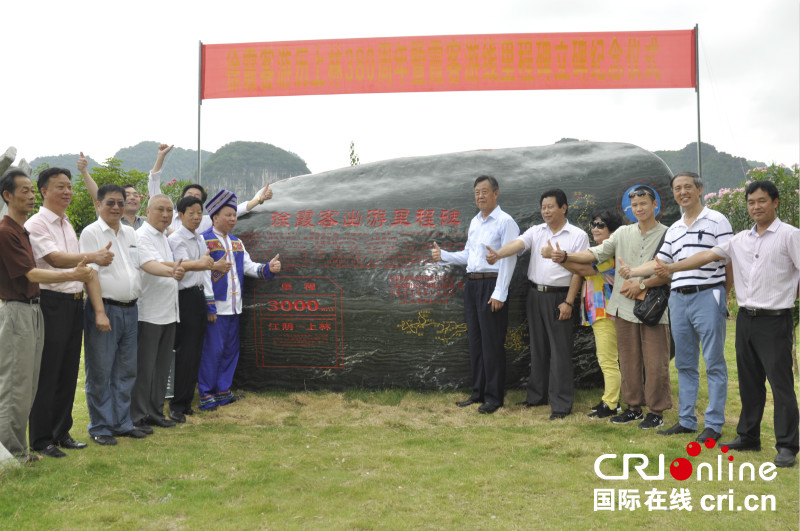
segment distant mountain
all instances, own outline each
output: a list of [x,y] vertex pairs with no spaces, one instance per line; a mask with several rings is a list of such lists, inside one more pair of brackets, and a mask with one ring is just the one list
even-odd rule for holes
[[[747,171],[753,168],[767,165],[758,161],[749,161],[744,158],[717,151],[713,145],[701,143],[701,156],[703,169],[702,176],[704,183],[704,193],[715,192],[722,188],[735,188],[745,180]],[[673,174],[683,171],[697,172],[697,142],[692,142],[679,151],[654,151],[669,167]]]
[[[80,175],[77,169],[77,162],[79,158],[80,154],[62,154],[57,156],[49,156],[37,157],[29,163],[34,172],[33,177],[35,179],[39,173],[38,168],[44,164],[48,167],[59,167],[69,169],[74,178]],[[87,155],[88,167],[90,171],[95,167],[101,165],[96,161]]]
[[202,166],[202,184],[216,190],[223,188],[233,191],[241,198],[249,198],[268,181],[273,182],[295,176],[311,173],[304,160],[295,154],[267,143],[238,141],[227,144],[219,149]]
[[[173,179],[195,181],[197,172],[197,151],[176,147],[171,150],[166,159],[163,167],[162,181]],[[122,167],[127,170],[134,169],[147,173],[152,169],[158,150],[159,142],[149,141],[144,141],[133,146],[120,149],[113,157],[122,160]],[[201,160],[203,164],[212,156],[211,152],[203,150],[201,154]]]

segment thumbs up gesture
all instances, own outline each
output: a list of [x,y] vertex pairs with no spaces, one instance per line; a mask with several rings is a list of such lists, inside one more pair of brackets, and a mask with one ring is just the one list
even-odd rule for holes
[[279,260],[279,253],[275,255],[275,256],[269,263],[269,268],[272,273],[276,273],[280,272],[281,268],[281,263]]
[[547,243],[547,245],[542,247],[541,250],[541,256],[546,259],[552,259],[553,255],[554,248],[553,247],[550,240],[548,238]]
[[631,278],[631,269],[621,258],[617,259],[618,263],[620,276],[626,280]]
[[158,152],[157,156],[164,158],[162,157],[164,157],[173,149],[174,145],[162,144],[161,143],[158,147]]
[[431,251],[431,255],[433,262],[437,262],[441,261],[441,250],[436,242],[433,242],[434,247]]
[[206,250],[208,251],[198,260],[199,266],[204,270],[211,270],[214,264],[213,260],[210,256],[210,250]]
[[669,279],[671,274],[669,267],[669,264],[665,264],[660,258],[656,257],[655,260],[655,267],[654,267],[656,275],[664,279]]
[[94,253],[93,262],[101,266],[107,266],[111,264],[114,257],[114,253],[110,251],[112,244],[110,240],[106,247],[102,248]]
[[88,161],[84,155],[83,152],[80,152],[80,156],[77,163],[77,167],[80,173],[83,174],[88,171]]
[[225,258],[226,256],[223,254],[220,259],[213,263],[211,269],[213,271],[223,273],[228,273],[231,268],[230,262],[226,261]]
[[87,260],[85,256],[73,271],[74,273],[74,280],[81,281],[79,282],[87,283],[91,281],[95,273],[93,268],[87,266]]
[[[552,261],[556,263],[561,263],[565,262],[566,258],[566,252],[561,249],[559,242],[556,242],[556,248],[552,250]],[[550,245],[550,241],[548,239],[548,245]]]
[[172,277],[176,280],[181,280],[185,274],[185,270],[182,266],[183,258],[181,258],[175,265],[172,270]]
[[491,265],[495,264],[500,258],[496,251],[488,245],[486,245],[487,252],[485,256],[487,262]]

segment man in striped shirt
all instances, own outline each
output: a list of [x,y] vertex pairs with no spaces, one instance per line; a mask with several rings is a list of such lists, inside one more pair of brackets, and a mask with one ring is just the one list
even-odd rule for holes
[[[676,273],[672,279],[669,303],[671,331],[675,346],[675,366],[678,373],[679,393],[679,421],[669,428],[657,432],[663,436],[697,432],[698,422],[695,412],[700,379],[699,368],[700,343],[705,361],[708,386],[709,402],[705,412],[705,429],[696,440],[704,443],[709,437],[718,442],[725,419],[724,415],[728,380],[724,351],[727,311],[727,294],[732,284],[731,266],[721,259],[696,269]],[[733,235],[731,225],[725,216],[704,206],[701,201],[704,186],[699,176],[692,172],[680,172],[672,178],[671,185],[676,203],[683,209],[684,215],[669,227],[657,256],[665,263],[671,263],[684,259],[728,241]],[[620,272],[625,278],[650,276],[654,273],[655,260],[629,271]]]
[[755,223],[752,229],[740,232],[728,241],[672,264],[657,263],[656,271],[661,277],[679,271],[693,270],[714,261],[723,260],[732,262],[735,289],[739,309],[736,328],[736,354],[742,408],[737,429],[738,437],[724,445],[733,450],[761,450],[760,427],[766,400],[765,380],[769,379],[774,401],[774,425],[777,454],[774,461],[777,466],[793,467],[799,444],[798,423],[800,419],[792,367],[792,308],[797,297],[800,284],[800,230],[778,219],[775,212],[779,202],[779,191],[772,181],[754,181],[745,189],[748,212]]

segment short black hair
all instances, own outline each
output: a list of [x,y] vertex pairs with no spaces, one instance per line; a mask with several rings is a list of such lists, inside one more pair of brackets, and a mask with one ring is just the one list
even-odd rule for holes
[[30,178],[28,174],[24,170],[17,168],[13,168],[6,171],[0,179],[0,194],[7,205],[8,203],[4,196],[4,191],[9,191],[12,196],[14,194],[17,187],[16,178],[21,177]]
[[[136,187],[132,184],[129,183],[122,185],[123,190],[124,190],[128,188],[134,188],[132,189],[136,190]],[[123,195],[125,195],[124,193]]]
[[625,224],[623,218],[617,212],[609,210],[603,210],[593,214],[590,220],[594,221],[596,218],[600,218],[606,225],[611,233],[615,232],[617,229]]
[[670,188],[672,188],[675,179],[679,177],[689,177],[693,179],[695,187],[699,189],[703,187],[703,183],[702,180],[698,174],[693,172],[687,171],[682,171],[672,176],[670,183]]
[[563,206],[567,205],[567,211],[565,212],[565,216],[568,211],[568,206],[567,199],[566,195],[564,191],[560,189],[551,189],[546,191],[541,195],[540,200],[540,206],[545,198],[550,197],[556,198],[555,199],[559,208]]
[[177,207],[178,212],[185,213],[186,209],[193,205],[198,204],[203,208],[203,202],[202,200],[192,195],[181,198],[178,202]]
[[202,196],[202,202],[205,203],[208,197],[206,191],[200,184],[194,183],[190,183],[184,187],[181,193],[181,197],[184,197],[187,191],[192,188],[196,188],[201,192]]
[[42,189],[47,188],[49,181],[51,177],[56,176],[62,174],[66,175],[71,181],[72,177],[70,170],[64,168],[56,167],[52,167],[44,170],[39,174],[37,182],[37,188],[39,191],[40,195],[42,195]]
[[114,192],[120,193],[124,199],[126,195],[124,187],[116,184],[105,184],[98,189],[97,194],[97,201],[101,203],[107,194]]
[[478,184],[484,181],[489,181],[492,191],[496,191],[499,190],[499,186],[498,182],[495,177],[487,175],[481,175],[474,181],[473,188],[477,187]]
[[779,198],[779,191],[777,187],[774,182],[766,180],[759,181],[754,181],[749,184],[746,189],[745,196],[746,201],[749,195],[760,189],[767,193],[773,201]]

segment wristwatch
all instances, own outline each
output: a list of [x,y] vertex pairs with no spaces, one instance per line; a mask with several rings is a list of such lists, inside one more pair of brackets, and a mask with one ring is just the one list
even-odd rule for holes
[[644,279],[640,279],[639,285],[639,289],[643,291],[647,288],[646,287],[644,284]]

